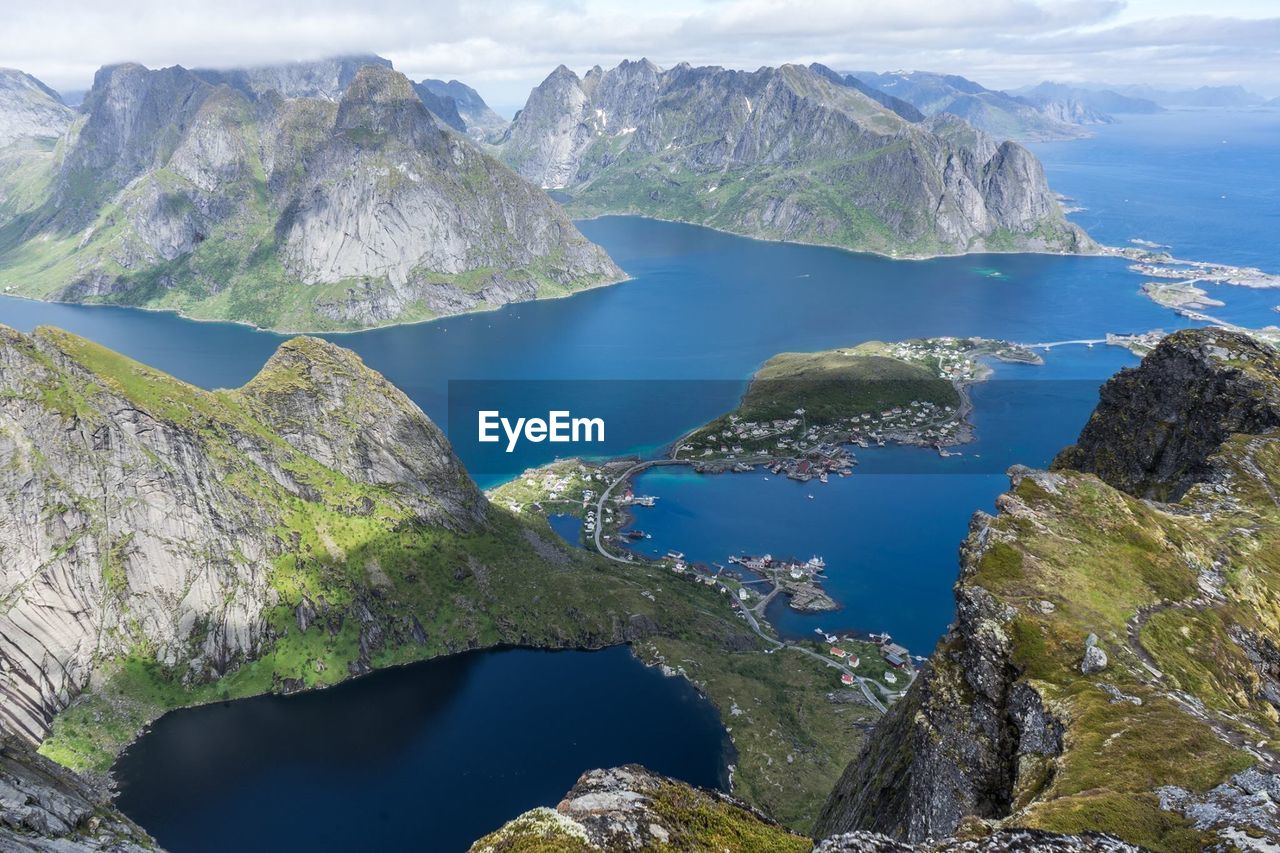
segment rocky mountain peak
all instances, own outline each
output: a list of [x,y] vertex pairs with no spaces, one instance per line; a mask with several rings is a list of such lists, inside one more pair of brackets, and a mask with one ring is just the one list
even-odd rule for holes
[[163,300],[198,316],[240,320],[275,329],[306,330],[367,327],[405,319],[419,320],[539,297],[559,295],[623,277],[601,249],[587,242],[554,203],[467,140],[450,133],[423,101],[440,100],[458,128],[464,127],[450,98],[421,91],[387,64],[354,58],[317,71],[309,66],[283,66],[285,92],[293,75],[351,78],[339,100],[284,96],[268,73],[192,72],[178,66],[154,71],[133,63],[102,68],[58,159],[38,150],[51,189],[8,225],[26,241],[9,248],[29,261],[32,246],[51,277],[28,276],[22,295],[137,304]]
[[395,526],[415,526],[439,532],[474,533],[487,525],[488,506],[438,428],[402,393],[348,351],[318,339],[304,337],[284,344],[251,382],[238,391],[204,391],[63,330],[41,327],[31,336],[0,326],[0,513],[0,548],[7,558],[0,570],[0,697],[0,727],[34,743],[46,736],[51,719],[82,691],[99,665],[143,647],[182,684],[198,684],[223,676],[264,652],[278,636],[267,618],[281,595],[272,580],[284,554],[295,568],[318,559],[342,566],[347,558],[330,525],[365,519],[380,536]]
[[401,136],[407,141],[421,142],[426,140],[430,131],[438,127],[418,96],[411,81],[402,74],[387,67],[366,64],[357,72],[340,99],[335,125],[339,129],[347,131],[364,131],[372,134]]
[[160,164],[179,145],[196,113],[215,88],[180,66],[152,70],[133,62],[103,67],[99,70],[81,108],[86,117],[59,176],[59,193],[91,203],[104,193],[127,183],[143,171]]
[[1135,496],[1177,501],[1192,484],[1212,477],[1211,455],[1233,434],[1255,435],[1280,426],[1280,352],[1248,335],[1224,330],[1185,330],[1166,337],[1137,367],[1122,370],[1102,387],[1099,404],[1074,446],[1061,452],[1054,465],[1094,473],[1111,485]]
[[296,449],[356,481],[392,488],[415,507],[418,516],[425,522],[457,530],[471,530],[483,524],[488,505],[456,457],[443,433],[407,396],[378,373],[367,367],[354,352],[315,337],[298,337],[284,343],[242,391],[254,413]]
[[566,190],[569,209],[579,214],[638,213],[701,223],[740,233],[916,256],[948,252],[1024,248],[1088,251],[1093,244],[1062,215],[1034,156],[1019,147],[998,150],[976,133],[934,132],[909,105],[823,69],[791,65],[748,72],[682,64],[664,72],[645,60],[625,62],[580,80],[565,68],[558,69],[536,88],[500,143],[501,156],[522,175],[544,187]]
[[0,68],[0,148],[20,139],[50,139],[59,137],[66,131],[74,117],[74,111],[65,105],[59,95],[36,78],[16,69]]

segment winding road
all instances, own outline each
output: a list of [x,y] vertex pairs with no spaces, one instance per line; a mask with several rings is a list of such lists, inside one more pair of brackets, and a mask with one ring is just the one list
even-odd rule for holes
[[[881,714],[887,713],[887,705],[870,689],[873,684],[879,691],[884,689],[875,680],[857,674],[850,667],[836,659],[825,656],[802,645],[780,640],[768,634],[762,629],[755,613],[739,601],[729,588],[717,582],[719,588],[729,594],[737,612],[741,613],[754,633],[767,643],[773,652],[782,647],[792,649],[854,678],[867,702]],[[669,465],[692,465],[694,460],[680,460],[667,458],[641,461],[629,467],[603,489],[596,503],[596,522],[593,539],[596,550],[604,557],[614,562],[627,564],[633,561],[612,554],[604,546],[602,535],[605,504],[610,495],[622,484],[641,471],[651,467]],[[746,464],[758,464],[772,458],[767,456],[736,460]]]

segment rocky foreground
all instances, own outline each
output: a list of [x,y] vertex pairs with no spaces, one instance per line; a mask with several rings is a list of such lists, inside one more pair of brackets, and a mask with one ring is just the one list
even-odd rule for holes
[[699,789],[652,773],[639,766],[631,766],[586,772],[555,809],[540,808],[529,811],[471,845],[471,853],[509,853],[532,850],[561,851],[633,851],[667,849],[721,853],[725,851],[845,853],[995,853],[999,851],[1039,851],[1043,853],[1136,853],[1140,849],[1111,837],[1094,834],[1065,836],[1033,831],[1001,831],[982,838],[908,844],[874,832],[851,832],[828,838],[815,845],[810,839],[791,833],[742,802],[720,792]]
[[1280,762],[1273,747],[1280,732],[1280,626],[1275,617],[1280,588],[1280,362],[1273,348],[1238,333],[1197,329],[1168,336],[1136,369],[1124,370],[1103,387],[1101,402],[1075,446],[1063,452],[1050,472],[1017,468],[994,516],[978,513],[963,547],[955,623],[904,700],[893,708],[834,790],[816,829],[819,837],[862,828],[913,841],[950,835],[975,825],[1106,832],[1155,850],[1262,848],[1280,841],[1274,795],[1280,792]]
[[105,794],[73,772],[33,752],[30,746],[15,737],[0,734],[0,849],[8,851],[31,850],[40,851],[107,850],[125,853],[156,849],[153,840],[143,831],[109,805]]

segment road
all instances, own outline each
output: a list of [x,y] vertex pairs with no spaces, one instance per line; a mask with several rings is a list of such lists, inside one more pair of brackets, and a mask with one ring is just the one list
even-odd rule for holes
[[[736,599],[732,591],[721,583],[717,583],[718,587],[733,598],[737,612],[743,614],[752,631],[775,650],[781,648],[793,649],[843,673],[847,673],[855,679],[868,703],[882,714],[888,711],[880,697],[876,696],[869,685],[874,685],[880,690],[880,685],[872,679],[861,676],[839,660],[816,652],[804,646],[780,640],[766,633],[761,627],[754,612]],[[666,465],[692,465],[694,460],[656,459],[641,461],[628,468],[617,478],[602,490],[596,504],[596,523],[593,537],[596,550],[603,556],[612,561],[625,564],[631,561],[610,553],[604,546],[602,536],[605,503],[617,487],[641,471],[652,467]],[[771,456],[738,460],[746,464],[756,464],[769,460]]]

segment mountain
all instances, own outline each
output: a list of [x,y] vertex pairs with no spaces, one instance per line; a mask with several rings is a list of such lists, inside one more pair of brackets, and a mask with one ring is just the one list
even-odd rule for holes
[[1160,112],[1163,108],[1153,100],[1121,94],[1109,89],[1093,89],[1046,81],[1035,86],[1017,90],[1013,93],[1037,105],[1043,110],[1054,110],[1064,114],[1091,114],[1102,117],[1124,114],[1144,114]]
[[1147,83],[1126,83],[1122,86],[1111,83],[1076,83],[1075,87],[1085,91],[1098,92],[1109,91],[1118,95],[1149,101],[1163,108],[1180,108],[1184,106],[1198,106],[1202,108],[1244,108],[1265,104],[1266,98],[1241,86],[1200,86],[1196,88],[1158,88]]
[[956,620],[903,700],[892,708],[842,777],[818,821],[818,837],[854,830],[877,831],[910,841],[946,836],[976,825],[1068,832],[1097,829],[1152,850],[1257,849],[1280,842],[1280,820],[1272,803],[1280,793],[1280,635],[1274,603],[1280,599],[1280,353],[1246,335],[1211,329],[1178,332],[1165,339],[1141,363],[1111,378],[1077,444],[1061,454],[1050,471],[1011,468],[1012,488],[997,500],[998,515],[976,514],[962,549]]
[[35,78],[16,69],[0,68],[0,148],[22,139],[56,139],[64,133],[72,120],[75,112],[65,105],[58,94]]
[[[352,329],[452,314],[527,299],[560,295],[623,277],[602,250],[586,241],[552,201],[432,117],[406,78],[387,67],[350,61],[317,68],[316,64],[237,73],[217,84],[181,67],[151,70],[135,64],[101,69],[58,158],[27,161],[8,181],[0,168],[0,192],[18,200],[0,207],[0,277],[8,291],[34,297],[175,309],[195,317],[244,321],[274,329]],[[283,97],[278,87],[320,97]],[[327,98],[352,73],[337,102]]]
[[1142,84],[1111,87],[1125,95],[1149,100],[1163,107],[1243,108],[1261,105],[1266,102],[1264,98],[1239,86],[1203,86],[1191,89],[1167,90]]
[[456,80],[444,81],[432,79],[425,79],[414,85],[420,94],[425,91],[443,99],[451,99],[464,125],[464,131],[479,141],[488,141],[501,135],[510,123],[490,108],[476,90]]
[[0,719],[5,729],[39,743],[52,720],[107,662],[149,649],[154,661],[191,685],[222,676],[280,644],[283,600],[292,609],[305,597],[358,619],[361,653],[343,664],[367,666],[371,640],[413,635],[413,625],[393,616],[358,618],[361,584],[347,585],[313,561],[353,545],[336,526],[354,523],[373,533],[402,521],[465,536],[484,529],[488,508],[438,430],[408,399],[344,350],[309,337],[286,343],[252,382],[235,392],[203,392],[62,331],[44,329],[29,337],[0,326],[0,420],[6,425],[1,443],[0,504],[10,522],[3,530],[5,612],[0,617]]
[[959,136],[938,135],[923,123],[908,121],[863,92],[799,65],[745,72],[682,64],[665,71],[643,59],[625,62],[607,72],[595,67],[582,79],[562,65],[534,90],[498,146],[501,157],[526,178],[545,187],[563,189],[575,214],[633,213],[704,224],[741,234],[914,256],[982,250],[1025,248],[1078,251],[1092,247],[1086,236],[1064,220],[1035,157],[1016,144],[968,146]]
[[925,114],[906,101],[870,87],[852,75],[842,75],[826,66],[816,63],[811,63],[809,69],[835,83],[853,88],[891,110],[909,122],[920,122],[925,120]]
[[368,54],[337,56],[318,60],[229,69],[193,69],[192,75],[213,85],[228,85],[255,99],[273,91],[283,98],[305,98],[338,101],[362,68],[371,65],[392,70],[391,61],[379,56]]
[[[1087,134],[1079,126],[1063,119],[1067,117],[1060,110],[1051,115],[1031,101],[1003,92],[988,89],[973,81],[960,76],[917,71],[880,73],[856,71],[850,75],[868,86],[908,102],[928,116],[947,113],[959,116],[975,127],[1001,139],[1020,139],[1043,140],[1076,138]],[[1097,120],[1090,111],[1087,116],[1090,123]]]
[[[196,69],[192,74],[216,86],[224,84],[239,90],[254,100],[273,92],[284,98],[308,98],[338,102],[361,68],[370,65],[386,69],[393,69],[391,61],[375,55],[349,55],[318,60],[224,70]],[[420,91],[415,85],[415,90],[429,111],[444,124],[465,133],[465,126],[451,98],[438,96],[429,91]]]

